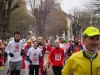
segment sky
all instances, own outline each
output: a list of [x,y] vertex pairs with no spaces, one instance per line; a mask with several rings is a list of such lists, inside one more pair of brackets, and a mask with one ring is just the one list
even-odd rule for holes
[[61,6],[62,10],[63,10],[67,13],[70,13],[74,7],[76,7],[83,8],[83,4],[84,4],[86,0],[64,0],[61,2]]

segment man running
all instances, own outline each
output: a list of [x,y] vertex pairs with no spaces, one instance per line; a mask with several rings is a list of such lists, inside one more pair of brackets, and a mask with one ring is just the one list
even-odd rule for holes
[[55,42],[54,41],[55,47],[51,49],[50,54],[49,52],[48,60],[50,64],[50,65],[53,69],[54,75],[62,75],[61,73],[62,67],[63,69],[64,59],[65,59],[64,56],[64,49],[59,47],[61,46],[58,44],[60,44],[59,40],[57,40]]
[[73,75],[71,74],[76,75],[100,75],[100,53],[97,52],[98,50],[99,37],[100,35],[99,29],[98,29],[94,27],[90,27],[86,28],[86,29],[83,33],[83,41],[85,45],[83,50],[79,51],[80,52],[75,53],[67,59],[66,63],[62,71],[62,75]]
[[42,53],[40,49],[38,47],[38,42],[37,41],[33,41],[33,46],[35,47],[31,47],[28,51],[27,56],[27,58],[30,64],[30,75],[33,75],[34,73],[34,69],[35,71],[35,75],[39,75],[39,62],[40,62],[42,57]]
[[74,45],[71,45],[68,50],[67,52],[68,56],[70,56],[75,53],[83,49],[83,48],[81,44],[78,43],[80,43],[79,40],[79,36],[75,36],[74,39]]
[[7,53],[9,53],[10,57],[11,57],[9,62],[10,70],[10,75],[20,75],[20,71],[22,66],[22,56],[24,53],[23,47],[23,43],[20,39],[20,32],[15,32],[14,35],[14,40],[10,41],[7,46],[6,49]]

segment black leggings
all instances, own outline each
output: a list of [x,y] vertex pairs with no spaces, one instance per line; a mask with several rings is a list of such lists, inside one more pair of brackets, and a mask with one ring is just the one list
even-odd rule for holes
[[4,65],[6,63],[7,57],[7,53],[5,51],[4,53]]
[[10,75],[20,75],[20,70],[16,70],[14,71],[10,71]]
[[61,71],[62,71],[63,66],[54,66],[52,67],[53,69],[54,75],[62,75]]
[[39,75],[39,65],[30,65],[30,75],[33,75],[34,73],[34,69],[35,71],[35,75]]

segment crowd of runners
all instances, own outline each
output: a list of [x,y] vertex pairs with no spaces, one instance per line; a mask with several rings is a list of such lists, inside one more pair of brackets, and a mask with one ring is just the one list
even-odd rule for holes
[[[20,75],[21,69],[24,69],[25,71],[25,75],[47,75],[47,72],[51,70],[49,69],[52,68],[54,75],[100,75],[100,56],[99,52],[100,48],[100,43],[99,39],[100,33],[99,29],[94,27],[88,27],[84,30],[83,34],[83,38],[80,42],[79,40],[79,36],[74,36],[74,39],[72,40],[64,41],[67,40],[62,37],[58,38],[60,39],[55,39],[54,43],[52,45],[51,42],[51,38],[47,39],[45,39],[42,37],[37,37],[32,36],[27,40],[21,40],[20,32],[16,32],[14,33],[14,37],[12,38],[7,42],[2,42],[2,40],[0,40],[0,71],[4,70],[3,69],[3,65],[4,67],[6,62],[7,63],[8,61],[9,65],[7,67],[8,69],[7,74],[14,75]],[[28,33],[31,35],[31,32]]]

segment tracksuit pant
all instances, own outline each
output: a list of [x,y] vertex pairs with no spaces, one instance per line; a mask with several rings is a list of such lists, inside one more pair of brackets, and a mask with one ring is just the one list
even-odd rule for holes
[[39,75],[39,65],[34,65],[30,64],[30,75],[34,75],[34,71],[35,71],[35,75]]
[[52,67],[54,75],[62,75],[61,71],[62,71],[63,66],[54,66]]

